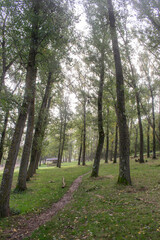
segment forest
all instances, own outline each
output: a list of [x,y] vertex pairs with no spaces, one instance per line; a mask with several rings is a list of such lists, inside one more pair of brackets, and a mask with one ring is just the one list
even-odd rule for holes
[[[124,191],[143,195],[132,199],[132,204],[135,199],[143,204],[154,203],[153,199],[145,200],[147,188],[155,188],[159,177],[158,168],[160,164],[160,67],[160,0],[40,0],[1,0],[0,5],[0,181],[0,218],[3,222],[0,226],[0,234],[6,226],[5,219],[12,218],[16,211],[16,206],[12,207],[14,200],[18,202],[19,197],[29,193],[29,191],[39,189],[35,182],[38,177],[43,179],[42,184],[47,180],[49,185],[55,181],[50,177],[55,175],[56,190],[49,189],[45,196],[45,186],[40,186],[44,191],[44,198],[48,199],[47,206],[60,200],[77,177],[84,175],[81,189],[86,188],[83,194],[94,191],[101,191],[96,194],[101,202],[106,201],[102,191],[107,191],[112,197]],[[36,236],[30,239],[149,239],[159,239],[159,224],[154,233],[148,232],[146,236],[144,232],[150,228],[142,229],[142,223],[137,236],[130,232],[128,237],[114,234],[106,235],[95,235],[89,229],[85,236],[68,233],[47,237]],[[102,183],[98,182],[102,175],[104,185],[107,178],[110,182],[107,187],[102,190]],[[35,208],[43,210],[45,203],[39,203],[38,196]],[[53,202],[50,197],[51,191],[53,195],[58,196]],[[83,201],[78,192],[77,197],[80,205]],[[31,210],[22,210],[18,215],[25,214]],[[47,164],[51,159],[55,159],[54,164]],[[78,217],[75,216],[74,222],[78,224]],[[121,202],[122,199],[114,199],[115,202]],[[94,221],[103,224],[102,219]],[[5,234],[2,239],[8,239]],[[23,239],[21,236],[13,239]],[[31,184],[35,184],[33,190]],[[92,208],[94,205],[90,199]],[[85,201],[81,207],[85,206]]]

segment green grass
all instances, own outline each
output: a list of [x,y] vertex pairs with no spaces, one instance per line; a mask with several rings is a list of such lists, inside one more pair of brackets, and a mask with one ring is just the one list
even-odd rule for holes
[[[83,181],[78,191],[74,194],[74,198],[71,203],[66,206],[64,210],[60,211],[52,220],[34,232],[30,238],[26,238],[26,240],[79,240],[83,239],[92,240],[119,240],[134,239],[155,240],[160,239],[160,160],[151,160],[144,164],[135,163],[132,159],[131,168],[132,186],[117,185],[118,173],[119,164],[102,164],[100,168],[99,178],[90,178],[88,175],[83,178]],[[11,199],[11,205],[17,209],[20,209],[22,214],[33,211],[35,212],[39,211],[43,208],[49,207],[51,203],[57,201],[64,193],[67,189],[62,189],[61,184],[62,176],[65,176],[68,188],[77,176],[89,171],[90,167],[78,167],[74,164],[70,168],[68,164],[61,169],[53,168],[43,168],[39,170],[33,181],[29,182],[29,190],[23,194],[12,194]],[[0,220],[0,225],[1,229],[12,226],[16,228],[16,224],[13,219],[18,219],[18,216]],[[28,206],[25,210],[25,200]],[[55,183],[49,183],[49,181],[55,181]]]
[[160,170],[160,160],[152,161],[151,159],[149,163],[141,164],[132,162],[131,165],[132,178],[133,186],[122,186],[116,184],[118,175],[118,164],[103,164],[100,169],[100,177],[96,179],[92,179],[87,176],[84,179],[78,192],[76,192],[72,201],[65,209],[61,211],[49,222],[33,233],[32,237],[25,239],[44,240],[59,240],[63,239],[70,240],[74,239],[79,240],[83,239],[92,240],[114,239],[118,240],[133,239],[150,239],[155,240],[160,239]]
[[[10,206],[12,210],[16,213],[20,212],[20,214],[24,215],[30,213],[38,213],[45,209],[50,207],[53,203],[58,201],[64,194],[68,189],[72,183],[78,176],[90,171],[91,165],[83,167],[81,166],[77,166],[77,163],[73,163],[67,164],[65,162],[64,166],[60,169],[56,167],[48,167],[44,166],[40,167],[37,173],[27,185],[28,190],[23,193],[14,193],[13,191],[16,185],[17,178],[18,174],[18,169],[15,170],[14,176],[11,196],[10,201]],[[11,217],[3,219],[0,219],[0,232],[5,229],[11,226],[16,226],[16,220],[18,216],[14,216],[16,217]],[[66,187],[62,189],[62,176],[65,179]],[[2,176],[2,171],[0,174],[0,179]]]

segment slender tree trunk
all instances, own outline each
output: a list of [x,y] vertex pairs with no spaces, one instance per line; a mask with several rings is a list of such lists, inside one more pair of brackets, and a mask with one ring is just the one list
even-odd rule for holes
[[[145,109],[143,105],[142,104],[141,102],[141,106],[146,116],[148,123],[151,127],[153,130],[153,124],[149,116],[148,115],[148,114]],[[159,142],[160,144],[160,138],[159,134],[155,131],[155,135],[157,139]]]
[[84,107],[83,111],[84,109],[83,114],[83,141],[82,156],[82,165],[85,166],[86,151],[86,95],[84,98],[84,104],[83,109]]
[[17,185],[15,190],[18,191],[25,191],[27,188],[26,182],[27,170],[30,154],[31,150],[33,134],[34,124],[34,111],[35,93],[35,86],[33,86],[32,89],[32,97],[29,110],[28,123],[26,136],[25,143],[22,156],[19,172]]
[[92,170],[91,177],[98,177],[100,161],[104,142],[104,138],[103,121],[103,112],[102,114],[103,108],[103,104],[102,100],[103,98],[103,94],[104,76],[104,49],[102,49],[101,56],[101,67],[100,80],[99,84],[98,101],[98,130],[99,136],[97,148],[93,166]]
[[[152,102],[152,115],[153,129],[153,154],[152,158],[155,159],[156,159],[156,137],[155,122],[155,116],[154,103],[154,99],[153,90],[151,86],[152,85],[150,85],[150,89]],[[150,82],[149,80],[149,85],[150,83]]]
[[31,42],[28,61],[26,80],[25,96],[24,99],[17,122],[16,123],[15,129],[11,145],[5,167],[1,184],[0,193],[0,217],[5,217],[9,215],[10,213],[9,202],[12,182],[14,170],[19,149],[21,139],[26,120],[27,116],[30,99],[32,91],[32,84],[35,80],[36,74],[36,58],[38,46],[38,23],[39,5],[38,1],[32,3],[32,8],[36,17],[34,19],[32,26]]
[[45,135],[45,131],[47,127],[48,122],[49,108],[50,110],[51,96],[48,101],[47,106],[44,112],[43,128],[42,126],[40,133],[38,134],[40,134],[38,138],[38,149],[36,149],[35,158],[33,170],[33,175],[35,174],[37,169],[38,169],[40,159],[42,150],[43,140]]
[[140,158],[139,162],[142,163],[144,163],[144,138],[142,121],[141,116],[140,100],[140,96],[139,91],[137,87],[136,81],[136,77],[134,69],[131,61],[130,56],[127,45],[126,48],[127,56],[131,71],[132,75],[132,86],[134,90],[135,94],[136,101],[137,107],[137,111],[139,127],[140,146]]
[[[63,134],[62,139],[63,139],[62,144],[60,155],[60,159],[59,166],[57,167],[61,168],[62,157],[63,155],[65,140],[66,129],[67,123],[66,122],[67,112],[66,112],[65,113],[65,118],[63,130]],[[66,108],[65,110],[66,111]]]
[[143,133],[143,129],[141,117],[140,104],[139,98],[139,94],[137,93],[136,93],[137,108],[138,116],[139,128],[140,142],[140,163],[144,163],[144,154],[143,156],[144,150],[144,146]]
[[118,124],[116,124],[115,135],[115,146],[114,155],[114,159],[113,163],[117,163],[117,156],[118,142]]
[[150,126],[148,123],[147,136],[147,158],[150,158]]
[[80,165],[81,159],[82,147],[82,142],[81,142],[79,154],[78,161],[78,165]]
[[110,161],[113,161],[113,152],[114,142],[112,140],[111,145],[110,157]]
[[130,170],[129,161],[129,135],[126,117],[125,108],[124,86],[124,84],[123,73],[119,49],[117,35],[115,23],[114,11],[113,9],[112,0],[107,0],[108,6],[108,10],[109,18],[110,28],[114,57],[116,73],[116,80],[117,100],[117,116],[119,129],[120,147],[120,165],[119,172],[118,183],[127,184],[131,184]]
[[106,146],[105,159],[105,163],[108,163],[109,149],[109,132],[107,129],[106,138]]
[[1,165],[4,150],[4,144],[6,133],[7,126],[8,122],[9,114],[9,109],[6,113],[4,123],[2,134],[0,144],[0,163]]
[[80,148],[78,160],[78,165],[80,165],[82,152],[82,142],[83,130],[81,133],[80,147]]
[[108,163],[109,147],[109,108],[107,108],[107,124],[106,139],[106,146],[105,159],[105,163]]
[[136,130],[135,143],[135,149],[134,158],[138,157],[137,156],[137,148],[138,134],[138,128],[136,126]]
[[73,161],[72,160],[72,142],[70,142],[69,145],[69,162]]
[[60,160],[61,157],[61,153],[62,143],[62,138],[63,126],[62,113],[61,111],[60,113],[61,117],[61,121],[60,132],[60,138],[59,145],[58,156],[57,167],[61,166],[60,165],[61,158]]
[[47,85],[45,91],[45,92],[40,110],[38,115],[38,119],[36,124],[35,131],[33,139],[33,141],[31,153],[31,158],[29,166],[26,177],[27,181],[29,181],[31,177],[32,177],[34,173],[35,167],[37,161],[35,160],[38,158],[38,154],[37,156],[41,143],[42,139],[42,132],[46,130],[43,129],[46,127],[44,123],[46,118],[46,114],[48,113],[47,107],[47,103],[50,101],[48,100],[50,97],[53,80],[52,79],[52,73],[50,72],[49,71]]

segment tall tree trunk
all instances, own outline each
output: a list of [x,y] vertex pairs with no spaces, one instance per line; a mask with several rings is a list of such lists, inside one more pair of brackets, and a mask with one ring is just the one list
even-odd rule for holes
[[152,102],[152,118],[153,132],[153,154],[152,158],[155,159],[156,159],[156,137],[155,122],[155,117],[154,102],[154,97],[153,90],[150,83],[150,79],[149,78],[149,83],[150,87],[149,85],[150,89]]
[[150,126],[148,123],[147,134],[147,158],[150,158]]
[[29,166],[26,177],[27,181],[29,181],[32,176],[33,176],[35,167],[36,160],[38,156],[38,151],[40,147],[41,140],[41,136],[44,128],[45,126],[44,121],[45,123],[46,114],[47,110],[47,104],[49,100],[48,99],[50,98],[52,83],[53,83],[52,74],[53,73],[49,72],[48,77],[47,85],[45,91],[45,92],[42,103],[38,116],[38,118],[35,129],[35,133],[34,134],[32,147],[31,154],[31,158]]
[[40,132],[40,134],[38,140],[38,149],[36,149],[35,158],[33,170],[33,176],[36,172],[36,171],[38,168],[39,163],[41,155],[42,150],[43,140],[45,135],[45,131],[47,127],[48,122],[49,108],[50,110],[51,96],[48,101],[47,106],[44,112],[44,117],[43,126]]
[[80,165],[82,152],[82,143],[83,131],[81,131],[81,135],[80,144],[80,148],[78,160],[78,165]]
[[115,144],[114,157],[113,163],[117,163],[117,156],[118,142],[118,124],[116,124],[115,135]]
[[114,143],[112,139],[111,146],[110,157],[110,161],[113,161],[113,151]]
[[114,11],[113,9],[112,0],[107,0],[108,6],[108,10],[109,18],[110,28],[114,57],[116,73],[116,81],[117,101],[117,115],[119,131],[120,145],[120,165],[119,172],[118,183],[127,184],[131,184],[130,170],[129,161],[129,135],[126,117],[125,108],[124,86],[123,72],[122,67],[119,49],[117,35],[115,23]]
[[[65,141],[66,129],[67,123],[66,122],[67,118],[66,120],[67,116],[67,112],[66,112],[65,113],[65,118],[63,130],[63,134],[62,139],[63,139],[62,144],[60,155],[60,159],[58,167],[61,168],[62,157],[63,155]],[[66,108],[65,110],[66,111]],[[70,162],[70,159],[69,160]]]
[[127,56],[131,71],[132,75],[132,80],[131,78],[132,83],[132,87],[133,87],[135,93],[135,97],[137,106],[137,111],[138,119],[139,129],[140,145],[140,158],[139,162],[142,163],[144,163],[144,139],[143,128],[141,116],[140,99],[140,95],[139,91],[137,87],[136,81],[136,77],[135,73],[131,60],[127,44],[125,41],[126,46],[126,50]]
[[106,146],[105,159],[105,163],[108,163],[109,147],[109,108],[107,108],[107,123],[106,138]]
[[136,130],[135,143],[135,147],[134,158],[138,157],[137,156],[137,148],[138,134],[138,128],[136,126]]
[[102,114],[103,108],[103,101],[102,103],[103,98],[103,94],[104,76],[104,49],[102,49],[101,56],[101,67],[100,80],[99,84],[98,101],[98,130],[99,136],[97,148],[93,166],[92,170],[91,177],[98,177],[100,161],[104,142],[104,138],[103,121],[103,112]]
[[60,125],[61,123],[60,128],[60,136],[59,145],[58,156],[57,167],[59,167],[60,166],[61,156],[62,140],[63,126],[62,112],[61,111],[63,110],[60,110],[60,116],[61,114],[60,120],[61,118],[61,122]]
[[21,139],[26,120],[27,116],[30,99],[32,91],[32,85],[34,81],[35,83],[37,69],[36,66],[36,58],[38,46],[38,24],[39,6],[39,2],[38,0],[34,2],[32,2],[32,7],[35,17],[32,23],[32,27],[31,40],[27,69],[26,82],[25,95],[21,110],[18,119],[16,123],[15,129],[8,156],[5,167],[1,184],[0,193],[0,217],[5,217],[9,215],[10,213],[9,202],[12,182],[14,170],[19,149]]
[[4,144],[6,133],[7,126],[8,122],[9,114],[9,110],[7,110],[5,117],[3,129],[1,137],[0,146],[0,163],[1,165],[4,150]]
[[18,180],[15,191],[25,191],[27,188],[26,182],[27,170],[30,154],[31,150],[33,134],[34,126],[34,115],[35,91],[35,86],[36,85],[32,86],[32,98],[30,103],[29,112],[28,121],[26,137],[23,152],[20,167],[19,171]]
[[140,104],[139,98],[139,94],[140,93],[136,92],[136,97],[137,107],[138,119],[139,127],[140,143],[140,163],[144,163],[144,154],[143,156],[144,150],[144,146],[143,133],[143,129],[141,117]]
[[72,150],[73,150],[72,146],[72,142],[70,142],[69,145],[69,162],[73,161],[72,160]]
[[82,156],[82,165],[84,166],[85,165],[86,151],[86,96],[84,96],[84,100],[83,113],[83,141]]

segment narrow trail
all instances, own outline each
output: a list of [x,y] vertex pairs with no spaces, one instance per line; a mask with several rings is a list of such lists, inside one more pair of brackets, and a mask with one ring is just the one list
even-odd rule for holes
[[20,216],[20,218],[18,220],[18,226],[15,230],[14,228],[6,231],[6,238],[4,239],[8,239],[21,240],[27,237],[31,236],[32,233],[42,225],[51,220],[51,218],[55,215],[62,209],[71,201],[73,194],[78,188],[80,184],[82,181],[83,176],[87,175],[89,173],[85,173],[77,178],[72,184],[69,189],[60,200],[56,203],[55,203],[48,209],[44,212],[43,212],[38,215],[33,215],[28,219],[26,219],[26,216]]

